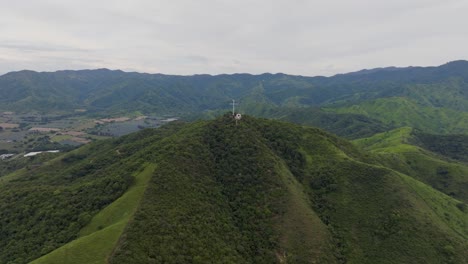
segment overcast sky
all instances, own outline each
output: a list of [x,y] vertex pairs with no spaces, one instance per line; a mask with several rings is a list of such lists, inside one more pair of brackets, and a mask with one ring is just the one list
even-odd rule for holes
[[66,69],[108,68],[142,72],[171,74],[224,73],[246,72],[250,73],[277,72],[310,76],[321,75],[330,75],[368,68],[391,66],[420,66],[439,65],[453,60],[468,59],[468,0],[462,0],[284,0],[127,0],[0,0],[0,74],[25,69],[40,71],[52,71]]

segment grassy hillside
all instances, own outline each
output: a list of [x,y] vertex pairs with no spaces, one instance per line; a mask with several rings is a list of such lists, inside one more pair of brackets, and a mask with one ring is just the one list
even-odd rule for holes
[[3,177],[0,186],[0,263],[26,263],[50,252],[79,237],[81,229],[87,225],[94,215],[118,198],[133,184],[133,175],[143,169],[144,160],[136,156],[136,152],[144,148],[146,141],[142,140],[135,142],[139,137],[148,137],[161,138],[175,129],[176,124],[159,130],[142,131],[141,133],[111,141],[103,141],[83,147],[39,166],[22,169],[14,173]]
[[432,107],[419,104],[411,99],[404,97],[391,97],[389,98],[382,98],[336,109],[330,109],[331,111],[339,113],[350,113],[363,115],[380,121],[389,126],[396,127],[409,126],[420,129],[428,133],[444,133],[459,134],[467,133],[468,125],[468,112],[458,111],[445,107]]
[[[405,128],[358,142],[365,150],[319,129],[246,116],[237,124],[229,114],[212,121],[201,121],[190,124],[175,123],[153,130],[146,130],[114,140],[102,141],[85,146],[33,171],[21,172],[10,181],[0,186],[0,233],[1,237],[0,263],[26,263],[36,258],[36,263],[204,263],[210,262],[223,263],[468,263],[467,212],[462,189],[467,177],[450,166],[449,174],[455,179],[449,186],[460,193],[456,195],[444,194],[450,189],[440,189],[405,161],[406,146],[385,157],[402,138],[411,137],[411,129]],[[453,163],[460,169],[466,168],[460,163]]]
[[32,262],[32,264],[39,264],[43,263],[47,264],[58,263],[56,264],[69,263],[107,263],[105,259],[110,255],[126,225],[131,218],[138,205],[150,179],[155,167],[154,165],[148,165],[143,171],[135,176],[135,183],[119,198],[95,215],[87,225],[81,229],[79,238]]
[[34,259],[76,238],[79,231],[89,220],[93,214],[100,210],[111,201],[119,197],[131,183],[131,178],[127,176],[129,172],[135,169],[128,165],[122,166],[115,164],[106,167],[107,160],[97,158],[92,165],[81,162],[67,168],[67,161],[58,161],[52,165],[25,170],[6,183],[1,186],[0,199],[1,217],[0,234],[1,240],[0,262],[5,263],[14,260],[20,264]]
[[[421,144],[423,139],[428,145],[427,138],[435,139],[429,146],[438,145],[444,142],[443,139],[449,139],[453,136],[441,136],[426,134],[422,134],[408,127],[377,134],[369,138],[357,140],[355,142],[366,149],[375,153],[379,156],[379,162],[386,166],[411,176],[419,180],[428,184],[434,188],[463,202],[468,204],[468,165],[450,158],[451,153],[447,156],[443,156],[421,147],[426,145]],[[465,205],[460,204],[461,209]],[[419,145],[414,144],[419,143]]]
[[[429,242],[423,242],[420,232],[434,233],[434,226],[422,228],[417,222],[427,221],[422,217],[414,214],[415,203],[420,203],[420,196],[416,194],[394,173],[382,167],[364,163],[368,158],[343,142],[328,136],[323,135],[322,141],[319,132],[308,136],[302,147],[307,153],[307,166],[303,183],[308,189],[315,209],[332,232],[338,241],[339,248],[344,260],[354,263],[413,263],[416,256],[430,263],[442,262],[444,258],[434,254],[429,258],[424,257],[425,252],[434,245]],[[460,238],[459,242],[454,242],[461,247],[466,239]],[[327,147],[323,144],[328,141],[336,142],[332,145]],[[466,214],[460,219],[466,221]],[[422,212],[429,209],[423,207]],[[408,230],[414,228],[413,232]],[[443,247],[440,243],[438,247]]]

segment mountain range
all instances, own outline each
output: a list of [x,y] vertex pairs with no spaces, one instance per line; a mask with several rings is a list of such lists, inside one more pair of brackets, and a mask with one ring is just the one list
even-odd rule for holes
[[[6,111],[50,113],[52,111],[70,113],[77,109],[86,109],[88,114],[101,115],[119,115],[134,112],[184,116],[192,119],[213,117],[227,110],[232,99],[240,100],[239,111],[251,115],[263,117],[274,118],[322,127],[336,134],[350,138],[357,138],[403,126],[411,126],[432,133],[452,134],[466,133],[468,126],[468,61],[456,61],[435,67],[382,68],[338,75],[330,77],[310,77],[274,74],[249,75],[251,74],[178,76],[155,74],[131,73],[104,69],[93,70],[47,72],[19,71],[0,76],[0,110]],[[361,132],[364,123],[366,128]]]

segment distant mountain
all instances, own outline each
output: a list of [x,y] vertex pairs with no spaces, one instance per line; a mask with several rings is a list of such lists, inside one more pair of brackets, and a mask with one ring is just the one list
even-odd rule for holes
[[[148,129],[116,139],[92,143],[39,166],[22,170],[0,179],[0,263],[197,263],[416,263],[468,263],[468,220],[467,197],[462,185],[466,180],[467,163],[450,160],[450,164],[434,154],[427,153],[419,159],[432,158],[422,163],[409,156],[401,156],[391,149],[423,149],[410,144],[403,144],[402,138],[411,137],[411,129],[388,132],[355,142],[359,147],[319,129],[246,116],[236,125],[231,115],[227,114],[214,120],[188,124],[174,123],[155,129]],[[418,173],[417,168],[425,165],[425,171],[443,177],[449,187],[432,187],[431,174]],[[459,190],[453,197],[443,192]]]
[[[329,77],[308,77],[279,74],[249,75],[251,74],[177,76],[157,74],[130,73],[103,69],[98,70],[64,71],[49,73],[40,73],[29,71],[13,72],[0,76],[0,110],[8,110],[20,112],[38,111],[45,112],[55,111],[70,112],[77,108],[86,108],[90,114],[103,115],[116,115],[134,112],[166,114],[184,116],[205,116],[228,109],[231,98],[240,101],[239,111],[253,115],[267,117],[287,117],[293,114],[298,121],[298,116],[307,108],[313,109],[322,108],[321,114],[327,112],[335,116],[330,119],[321,119],[312,125],[322,125],[324,120],[337,120],[337,123],[327,123],[322,127],[336,127],[343,131],[355,129],[344,126],[348,117],[341,114],[352,114],[359,119],[374,122],[373,127],[391,127],[412,126],[433,133],[468,133],[468,87],[468,61],[455,61],[436,67],[380,68]],[[344,136],[354,137],[360,133]]]

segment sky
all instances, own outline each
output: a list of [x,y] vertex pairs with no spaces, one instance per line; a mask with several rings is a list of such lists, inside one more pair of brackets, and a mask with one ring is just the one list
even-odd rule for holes
[[283,73],[310,76],[329,75],[379,67],[434,66],[455,60],[468,59],[468,0],[301,0],[130,0],[0,0],[0,74],[25,69],[39,71],[48,71],[104,68],[142,72],[184,75],[234,73]]

